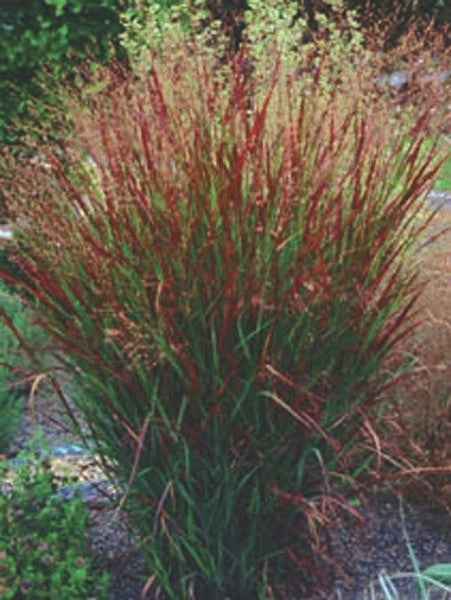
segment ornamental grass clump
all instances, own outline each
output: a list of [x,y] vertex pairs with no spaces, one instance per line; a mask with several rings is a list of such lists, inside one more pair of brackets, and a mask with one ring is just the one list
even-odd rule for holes
[[379,441],[372,426],[379,393],[390,383],[379,376],[379,364],[394,345],[411,331],[414,302],[421,291],[409,255],[425,229],[424,195],[440,164],[421,154],[429,117],[426,112],[401,136],[386,130],[382,106],[355,92],[327,92],[275,66],[267,89],[256,86],[244,51],[217,76],[209,58],[188,52],[167,66],[154,60],[148,78],[119,85],[113,77],[98,100],[92,97],[89,112],[79,109],[79,139],[67,142],[63,163],[53,156],[30,177],[16,180],[16,208],[26,222],[26,250],[19,263],[27,277],[23,287],[39,300],[40,324],[54,340],[58,358],[73,376],[75,401],[101,454],[110,459],[125,487],[124,503],[139,533],[150,576],[146,587],[173,599],[276,598],[300,592],[312,569],[312,548],[319,544],[319,530],[341,512],[354,513],[346,494],[359,472],[375,468]]

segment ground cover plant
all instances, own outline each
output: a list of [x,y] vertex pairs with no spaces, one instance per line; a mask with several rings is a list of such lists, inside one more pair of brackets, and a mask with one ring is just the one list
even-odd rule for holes
[[57,496],[49,463],[30,451],[21,454],[14,464],[4,459],[0,464],[0,596],[6,600],[65,598],[85,600],[87,598],[108,599],[109,575],[93,571],[85,535],[87,523],[87,510],[80,498],[76,497],[64,501]]
[[[435,157],[434,114],[428,106],[412,121],[402,120],[395,135],[386,125],[395,121],[380,93],[350,69],[344,86],[339,84],[337,56],[312,56],[300,72],[292,51],[293,37],[267,43],[263,29],[254,28],[253,51],[244,49],[229,63],[219,64],[212,51],[201,51],[193,39],[183,42],[183,30],[176,31],[177,53],[166,35],[162,53],[148,55],[138,77],[125,84],[106,72],[101,96],[89,100],[89,111],[77,106],[79,137],[65,144],[63,160],[41,149],[44,160],[14,180],[14,208],[27,225],[22,234],[26,247],[19,264],[25,274],[22,289],[39,300],[41,324],[61,351],[58,359],[72,374],[78,394],[74,399],[88,423],[100,453],[112,461],[127,490],[124,505],[134,518],[151,574],[146,587],[162,591],[170,598],[278,597],[301,592],[321,526],[332,523],[337,512],[354,514],[352,482],[363,471],[377,470],[384,445],[373,427],[381,396],[400,376],[381,372],[380,365],[411,330],[415,301],[420,291],[416,264],[409,259],[425,229],[425,196],[441,164]],[[256,55],[255,38],[268,44]],[[268,66],[267,55],[279,58]]]

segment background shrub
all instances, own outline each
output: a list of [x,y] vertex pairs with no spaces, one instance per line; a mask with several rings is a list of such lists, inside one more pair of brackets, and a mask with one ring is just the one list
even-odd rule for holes
[[[265,4],[271,7],[278,6],[280,14],[294,12],[294,17],[288,24],[288,28],[293,27],[298,20],[305,22],[303,42],[310,42],[317,37],[324,34],[324,21],[339,23],[346,13],[355,13],[359,25],[367,34],[368,42],[374,35],[375,29],[381,38],[377,44],[385,50],[389,50],[401,42],[406,33],[413,28],[424,32],[431,25],[436,31],[448,27],[450,20],[450,11],[444,0],[399,0],[395,2],[372,0],[298,0],[292,1],[283,0],[276,2],[270,1]],[[209,0],[198,2],[191,2],[184,0],[161,1],[145,0],[127,8],[122,12],[126,23],[133,21],[136,26],[142,26],[150,12],[157,11],[164,20],[170,10],[181,10],[192,14],[192,8],[201,6],[207,10],[204,24],[214,21],[219,22],[230,43],[229,48],[236,51],[246,36],[246,24],[244,15],[255,2],[244,0],[225,1],[219,0]]]
[[122,4],[120,0],[25,0],[18,3],[14,0],[5,0],[0,6],[0,69],[0,142],[18,142],[22,126],[27,130],[31,103],[39,103],[39,109],[33,116],[38,119],[40,129],[49,130],[51,126],[46,115],[46,104],[57,101],[53,92],[55,85],[70,74],[74,77],[74,69],[79,62],[88,56],[100,61],[106,61],[118,51],[118,37],[121,30],[120,21],[120,9]]
[[[0,142],[17,144],[30,129],[40,136],[45,132],[57,137],[56,123],[49,121],[48,104],[61,105],[58,89],[68,78],[83,84],[85,80],[82,64],[87,57],[106,64],[112,57],[119,57],[126,65],[130,57],[119,42],[124,33],[124,24],[128,32],[132,29],[135,46],[148,20],[148,16],[157,14],[160,25],[173,9],[185,15],[192,14],[194,6],[203,10],[202,26],[218,22],[227,41],[228,51],[236,51],[246,36],[246,11],[256,2],[209,0],[203,3],[183,0],[146,0],[139,2],[131,0],[27,0],[18,4],[13,0],[5,0],[0,8],[1,31],[0,36]],[[445,27],[449,20],[449,11],[443,1],[401,0],[397,3],[362,0],[300,0],[291,3],[283,1],[263,3],[277,8],[281,16],[294,10],[294,16],[284,28],[284,34],[302,24],[303,34],[300,43],[309,43],[321,36],[327,37],[330,24],[346,28],[347,16],[354,11],[360,28],[368,32],[367,40],[378,38],[377,46],[387,49],[396,45],[410,29],[415,26],[424,33],[425,23],[432,22]],[[148,37],[141,37],[141,45],[146,48]]]

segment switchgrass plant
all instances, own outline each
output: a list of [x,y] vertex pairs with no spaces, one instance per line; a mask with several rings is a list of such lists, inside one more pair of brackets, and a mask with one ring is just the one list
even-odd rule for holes
[[[441,161],[421,151],[432,112],[426,111],[407,129],[394,133],[386,128],[386,108],[356,88],[333,90],[290,74],[277,59],[267,87],[255,84],[244,50],[216,76],[210,53],[194,52],[192,45],[168,65],[154,57],[148,77],[119,85],[112,77],[104,94],[85,111],[80,110],[79,139],[68,143],[64,162],[48,156],[47,166],[16,179],[16,211],[24,218],[27,249],[19,262],[28,279],[21,285],[40,302],[40,323],[59,349],[58,359],[73,376],[76,404],[85,419],[100,453],[111,460],[126,489],[123,504],[132,515],[151,574],[145,587],[170,598],[281,598],[301,592],[313,568],[312,548],[319,546],[319,529],[333,522],[339,512],[357,515],[346,496],[359,472],[378,469],[381,443],[373,427],[380,394],[397,380],[380,377],[380,363],[414,327],[414,305],[421,291],[410,255],[429,220],[423,216],[425,199]],[[19,202],[33,191],[33,202]]]

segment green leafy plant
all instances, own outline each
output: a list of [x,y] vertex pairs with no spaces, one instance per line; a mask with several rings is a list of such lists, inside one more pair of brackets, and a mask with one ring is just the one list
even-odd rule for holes
[[[254,73],[258,73],[260,78],[270,74],[274,52],[283,54],[285,68],[296,69],[306,77],[313,76],[324,61],[329,62],[328,69],[321,69],[321,75],[329,80],[323,85],[337,85],[339,78],[343,85],[349,63],[355,64],[357,55],[361,63],[364,57],[363,38],[354,12],[347,9],[344,0],[328,0],[322,3],[323,10],[316,14],[318,29],[314,35],[310,28],[308,19],[299,8],[299,2],[294,2],[250,0],[237,9],[240,16],[242,32],[240,37],[248,44],[248,62]],[[139,10],[129,9],[122,14],[123,32],[120,36],[122,46],[126,51],[131,68],[137,73],[147,72],[150,66],[149,61],[153,52],[157,52],[168,60],[174,60],[192,38],[215,58],[217,71],[230,52],[231,43],[224,22],[224,12],[220,11],[217,19],[211,11],[211,4],[204,0],[197,0],[193,3],[186,0],[171,3],[152,2],[143,4]]]
[[[10,442],[17,431],[23,407],[23,401],[20,396],[20,387],[17,380],[17,376],[22,358],[19,351],[19,341],[1,319],[0,324],[0,454],[6,453]],[[14,327],[23,332],[30,328],[27,318],[27,313],[19,297],[10,292],[4,284],[0,281],[0,310],[6,313]],[[16,377],[13,376],[16,371]]]
[[0,30],[0,138],[2,142],[16,143],[32,121],[33,114],[30,110],[30,98],[35,106],[34,115],[41,127],[41,135],[44,123],[48,133],[55,133],[48,121],[48,104],[58,102],[58,96],[54,92],[56,85],[69,75],[73,75],[76,63],[90,55],[100,61],[106,61],[115,53],[114,46],[119,50],[118,37],[121,30],[120,15],[122,4],[119,0],[25,0],[19,4],[12,2],[3,2],[0,8],[0,18],[2,25]]
[[87,598],[108,599],[109,574],[94,572],[85,537],[87,522],[87,509],[79,497],[64,501],[56,495],[49,463],[32,452],[22,452],[17,462],[5,461],[0,462],[0,596],[6,600],[71,598],[83,600]]
[[193,3],[188,0],[178,0],[174,2],[156,2],[149,0],[137,7],[124,10],[121,16],[123,31],[119,36],[120,42],[127,55],[129,64],[133,72],[139,75],[148,73],[152,55],[156,52],[170,61],[177,60],[186,47],[187,40],[194,37],[197,45],[203,46],[205,52],[209,52],[211,56],[215,56],[218,61],[226,55],[229,41],[223,30],[223,24],[220,19],[214,19],[208,9],[205,0],[197,0]]
[[[49,156],[47,166],[16,178],[16,209],[26,223],[27,251],[19,262],[28,279],[23,288],[39,300],[40,322],[61,351],[57,357],[75,378],[75,400],[101,453],[110,459],[127,489],[124,501],[134,520],[152,576],[148,583],[171,599],[277,597],[300,590],[312,569],[312,548],[319,542],[318,531],[342,511],[357,515],[345,496],[359,472],[377,467],[370,446],[381,447],[373,426],[380,393],[390,384],[379,370],[383,358],[413,329],[413,308],[420,293],[415,264],[408,259],[429,223],[423,212],[425,196],[440,166],[440,160],[421,152],[432,111],[425,111],[412,126],[394,134],[386,129],[386,105],[358,86],[334,89],[319,84],[320,77],[304,80],[277,62],[266,87],[251,73],[245,50],[218,72],[210,54],[190,43],[168,63],[155,54],[148,77],[112,86],[84,111],[80,110],[80,138],[67,145],[68,162]],[[33,203],[20,202],[33,189]]]

